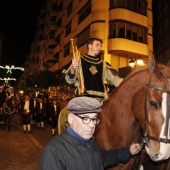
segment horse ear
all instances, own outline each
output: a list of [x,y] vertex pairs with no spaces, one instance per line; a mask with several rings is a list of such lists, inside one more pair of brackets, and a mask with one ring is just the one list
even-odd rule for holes
[[150,73],[153,73],[155,69],[156,65],[155,59],[153,54],[149,59],[149,69]]

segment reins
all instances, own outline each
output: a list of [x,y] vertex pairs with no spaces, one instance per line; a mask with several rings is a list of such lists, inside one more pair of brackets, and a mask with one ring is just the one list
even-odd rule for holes
[[[162,71],[161,72],[162,74],[166,83],[166,87],[168,88],[165,89],[152,84],[150,84],[150,78],[149,80],[146,87],[146,91],[145,104],[145,125],[144,138],[144,142],[145,144],[148,140],[149,139],[160,142],[166,143],[170,143],[170,139],[168,139],[168,130],[169,126],[168,126],[170,118],[170,91],[168,86],[168,82],[166,77]],[[167,137],[165,138],[161,138],[149,135],[148,132],[148,113],[147,109],[148,103],[148,91],[151,87],[152,88],[158,91],[160,91],[166,93],[167,93],[167,112],[165,122],[165,126],[164,135]],[[150,77],[151,79],[151,76]]]

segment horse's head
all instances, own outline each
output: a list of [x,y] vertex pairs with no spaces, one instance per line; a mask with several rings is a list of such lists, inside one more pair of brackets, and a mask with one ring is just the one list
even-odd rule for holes
[[145,128],[144,133],[146,145],[145,146],[146,150],[150,157],[153,161],[158,161],[162,160],[167,159],[170,157],[170,68],[167,64],[167,66],[163,65],[157,65],[151,60],[149,64],[151,74],[146,88],[145,105]]

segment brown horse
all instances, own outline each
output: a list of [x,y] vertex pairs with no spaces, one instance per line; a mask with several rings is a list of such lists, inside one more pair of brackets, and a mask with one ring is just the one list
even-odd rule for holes
[[[109,99],[103,104],[103,108],[100,114],[101,119],[101,123],[96,127],[96,131],[95,136],[98,143],[100,147],[106,149],[117,148],[125,146],[129,146],[131,143],[136,142],[145,143],[145,148],[147,153],[146,158],[148,154],[149,163],[143,165],[145,170],[157,169],[162,170],[168,170],[168,162],[170,166],[168,159],[170,155],[170,126],[169,122],[170,118],[170,66],[160,65],[155,63],[154,57],[150,57],[149,65],[146,67],[141,67],[137,68],[128,75],[124,80],[121,85],[114,90],[111,95]],[[138,154],[125,164],[121,164],[111,169],[118,170],[127,170],[134,169],[136,163],[141,160],[141,154]]]

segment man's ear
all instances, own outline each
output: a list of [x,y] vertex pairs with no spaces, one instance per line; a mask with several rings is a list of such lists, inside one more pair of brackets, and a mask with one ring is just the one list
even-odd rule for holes
[[68,121],[70,125],[72,125],[73,115],[74,114],[70,113],[68,115]]
[[88,44],[88,49],[92,48],[91,47],[91,44]]

